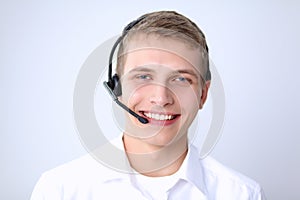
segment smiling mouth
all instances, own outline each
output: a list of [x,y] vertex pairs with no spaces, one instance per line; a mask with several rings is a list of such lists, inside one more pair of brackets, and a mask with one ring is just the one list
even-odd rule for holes
[[177,115],[165,114],[154,113],[148,112],[142,112],[143,115],[150,119],[156,120],[159,121],[163,121],[172,120],[179,116],[177,113]]

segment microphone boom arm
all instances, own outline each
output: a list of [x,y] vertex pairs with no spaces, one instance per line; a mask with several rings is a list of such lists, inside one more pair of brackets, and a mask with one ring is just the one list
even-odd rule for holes
[[148,119],[145,118],[140,116],[125,105],[119,101],[117,96],[114,94],[113,90],[109,87],[108,83],[104,81],[103,84],[106,89],[114,101],[121,107],[132,115],[136,118],[142,123],[145,124],[149,123]]

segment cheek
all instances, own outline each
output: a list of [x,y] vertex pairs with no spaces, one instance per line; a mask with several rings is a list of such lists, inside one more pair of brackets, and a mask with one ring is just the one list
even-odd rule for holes
[[122,94],[121,99],[123,102],[124,103],[128,105],[132,105],[136,104],[144,99],[146,94],[143,89],[144,88],[139,88],[132,86],[129,84],[128,84],[124,87],[122,87]]
[[197,98],[193,95],[186,95],[185,97],[181,98],[180,98],[179,102],[181,106],[180,106],[183,110],[183,112],[189,113],[198,112],[199,106],[199,102]]
[[185,107],[191,109],[195,109],[199,108],[200,101],[201,97],[201,92],[197,91],[196,89],[190,88],[183,88],[185,89],[176,90],[175,93],[179,102],[181,106],[181,107]]

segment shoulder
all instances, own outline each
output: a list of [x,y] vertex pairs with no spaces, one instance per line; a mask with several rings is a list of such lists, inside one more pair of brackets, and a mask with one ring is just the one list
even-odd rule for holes
[[201,160],[203,166],[206,172],[211,178],[218,179],[224,179],[251,187],[255,187],[254,188],[258,185],[255,181],[248,177],[222,164],[213,158],[209,156]]
[[203,159],[199,159],[202,164],[205,175],[206,183],[209,191],[213,191],[217,194],[224,196],[228,196],[233,194],[240,199],[263,199],[262,188],[257,182],[250,178],[230,168],[225,166],[213,158],[209,156]]
[[113,174],[117,172],[108,167],[94,159],[90,154],[87,154],[83,156],[56,167],[43,173],[41,177],[46,177],[49,179],[55,179],[65,183],[70,182],[82,181],[86,180],[87,181],[91,181],[91,179],[93,179],[97,178],[98,181],[102,181],[101,180],[105,181],[106,178],[110,178]]

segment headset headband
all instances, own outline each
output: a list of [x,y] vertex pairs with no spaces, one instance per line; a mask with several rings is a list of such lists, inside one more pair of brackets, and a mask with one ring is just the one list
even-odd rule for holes
[[145,18],[146,18],[145,16],[141,16],[141,17],[129,23],[123,30],[122,35],[118,38],[114,44],[110,53],[109,60],[108,77],[108,82],[112,81],[112,62],[114,53],[117,47],[122,40],[126,35],[130,29],[131,29],[137,24]]

